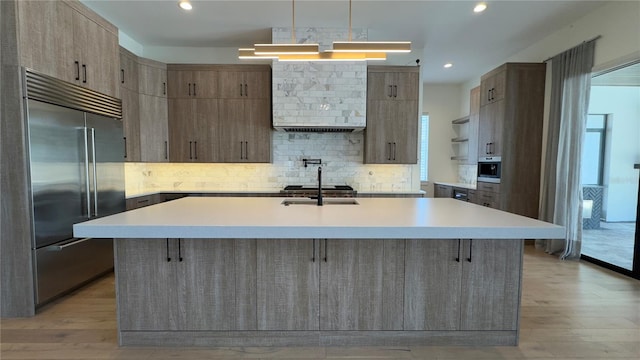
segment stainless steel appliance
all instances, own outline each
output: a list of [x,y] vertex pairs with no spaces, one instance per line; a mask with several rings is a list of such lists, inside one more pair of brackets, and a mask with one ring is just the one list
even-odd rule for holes
[[492,157],[480,157],[478,161],[477,167],[478,171],[477,181],[481,182],[500,183],[501,173],[501,157],[496,156]]
[[464,189],[457,188],[453,188],[452,195],[453,198],[457,200],[468,202],[469,201],[468,196],[468,190]]
[[124,144],[121,117],[121,104],[119,100],[26,69],[23,76],[26,84],[25,103],[26,101],[32,204],[33,233],[32,246],[33,250],[36,304],[40,305],[95,278],[113,268],[113,250],[112,239],[79,239],[72,236],[72,224],[95,218],[125,211],[124,182]]
[[[317,197],[318,193],[318,186],[289,185],[279,192],[284,196],[289,197]],[[350,186],[346,185],[330,185],[322,187],[322,197],[354,197],[357,195],[357,191]]]

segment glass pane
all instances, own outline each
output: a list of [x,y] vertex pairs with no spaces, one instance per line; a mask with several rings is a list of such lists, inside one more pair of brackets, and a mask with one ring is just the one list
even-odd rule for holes
[[601,149],[602,132],[587,132],[585,138],[582,157],[582,184],[592,184],[596,185],[599,184],[600,176],[599,177],[601,165],[600,162],[602,149]]

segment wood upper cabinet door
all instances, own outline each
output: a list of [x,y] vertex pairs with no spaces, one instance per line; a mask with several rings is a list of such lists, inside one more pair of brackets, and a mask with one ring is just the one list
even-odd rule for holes
[[499,100],[481,107],[479,117],[478,140],[478,157],[502,156],[503,129],[505,118],[505,100]]
[[481,93],[480,102],[481,106],[503,99],[504,99],[506,90],[506,73],[507,75],[506,67],[503,66],[493,71],[482,78],[481,83]]
[[167,99],[159,97],[139,94],[140,104],[140,133],[141,161],[146,162],[167,162],[169,157],[169,139],[168,126]]
[[461,289],[461,325],[460,330],[517,330],[518,312],[520,301],[523,240],[464,240],[462,250],[462,260],[463,265]]
[[254,163],[271,161],[271,146],[270,105],[269,101],[257,99],[253,100],[229,99],[220,101],[220,162],[245,162]]
[[177,276],[176,268],[178,261],[173,254],[177,252],[177,241],[164,239],[114,239],[117,278],[119,330],[126,331],[147,330],[151,331],[160,329],[169,330],[177,330],[179,326]]
[[73,59],[74,47],[73,15],[75,11],[62,1],[16,1],[17,5],[21,64],[32,69],[68,82],[76,82],[75,78],[76,70]]
[[219,158],[218,132],[220,127],[218,118],[219,116],[219,100],[213,99],[194,99],[194,111],[192,120],[193,124],[189,127],[191,132],[189,139],[193,142],[192,147],[193,151],[192,158],[193,162],[216,162]]
[[179,296],[179,305],[182,313],[178,329],[191,331],[206,330],[256,330],[256,263],[255,240],[211,239],[181,239],[177,263],[177,278],[178,286],[175,290]]
[[168,97],[173,98],[216,98],[218,85],[217,80],[217,72],[215,71],[200,70],[196,71],[188,70],[167,70],[168,92]]
[[404,330],[458,330],[460,326],[460,289],[462,269],[461,246],[461,240],[406,240],[405,263],[404,310]]
[[125,161],[130,162],[140,162],[141,158],[140,135],[141,137],[140,126],[140,117],[139,96],[137,92],[126,88],[121,88],[122,106],[122,111],[123,133],[125,144]]
[[165,66],[160,64],[154,65],[155,62],[145,59],[141,59],[138,65],[139,81],[139,92],[142,94],[157,96],[162,97],[167,97],[167,71]]
[[170,162],[194,162],[193,145],[193,140],[191,136],[193,132],[193,119],[195,116],[195,102],[191,99],[179,99],[169,98],[168,102],[170,145],[171,143],[170,156]]
[[138,79],[139,75],[137,59],[136,59],[135,55],[131,54],[123,48],[120,48],[120,62],[119,85],[124,88],[138,92],[139,89],[138,84]]
[[219,71],[219,96],[223,99],[270,99],[271,90],[270,85],[270,71],[265,70],[259,71],[249,71],[236,70],[232,71]]
[[320,244],[320,330],[403,330],[403,307],[404,265],[404,240],[322,240]]
[[414,71],[403,71],[395,72],[390,70],[389,72],[369,72],[367,80],[367,98],[371,100],[418,100],[419,88],[419,73]]
[[118,39],[117,36],[95,23],[84,15],[74,10],[73,20],[74,26],[75,59],[80,62],[80,71],[78,83],[82,86],[117,98],[119,94],[120,78],[119,55]]
[[367,110],[367,127],[365,135],[365,163],[402,164],[417,164],[417,134],[418,130],[417,107],[417,101],[409,101],[369,100]]
[[257,314],[258,330],[319,330],[319,258],[317,251],[319,241],[306,239],[302,240],[294,239],[275,240],[269,239],[257,241]]

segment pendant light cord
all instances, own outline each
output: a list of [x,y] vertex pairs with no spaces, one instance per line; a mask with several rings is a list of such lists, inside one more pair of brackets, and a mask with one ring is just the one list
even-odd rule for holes
[[292,0],[292,43],[294,44],[296,43],[295,28],[295,0]]
[[352,0],[349,0],[349,24],[348,41],[351,42],[352,40]]

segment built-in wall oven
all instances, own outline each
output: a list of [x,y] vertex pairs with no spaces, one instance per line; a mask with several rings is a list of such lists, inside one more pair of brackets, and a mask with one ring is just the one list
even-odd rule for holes
[[501,173],[501,157],[497,156],[491,157],[480,157],[478,161],[478,167],[477,165],[478,172],[477,181],[481,182],[500,183]]

